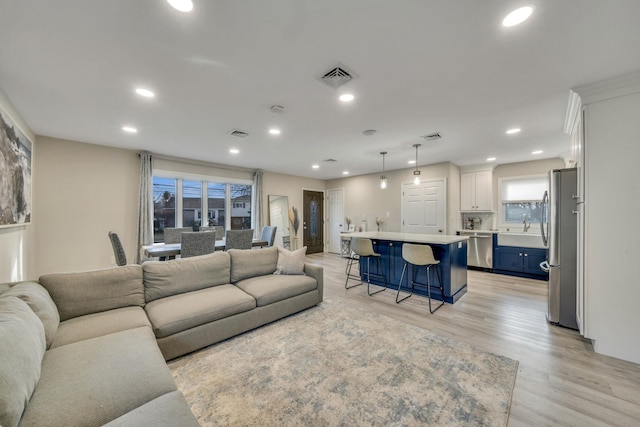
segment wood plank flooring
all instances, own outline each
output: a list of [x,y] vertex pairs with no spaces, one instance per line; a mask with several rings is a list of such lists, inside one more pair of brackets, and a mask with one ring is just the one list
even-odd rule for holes
[[426,297],[414,296],[399,304],[395,304],[395,291],[388,290],[371,297],[366,294],[366,285],[344,290],[346,260],[335,254],[320,253],[307,256],[307,262],[324,266],[324,300],[340,300],[370,309],[387,316],[519,361],[519,367],[508,426],[640,426],[640,365],[595,353],[589,340],[585,340],[575,331],[551,325],[546,321],[547,299],[547,282],[474,271],[468,271],[468,292],[454,305],[447,304],[433,315],[429,313]]

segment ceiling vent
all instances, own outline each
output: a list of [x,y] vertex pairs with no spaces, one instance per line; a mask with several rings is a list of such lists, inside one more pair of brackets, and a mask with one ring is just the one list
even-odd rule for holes
[[282,114],[286,111],[285,108],[285,107],[278,105],[273,105],[270,107],[270,111],[275,114]]
[[442,138],[441,134],[438,132],[427,135],[422,135],[424,136],[420,137],[427,141],[433,141],[438,140]]
[[325,159],[324,162],[333,163],[338,161],[336,159],[328,158],[330,159]]
[[345,84],[353,79],[353,75],[342,65],[338,65],[332,69],[321,76],[320,80],[324,83],[333,88],[337,88]]
[[245,138],[249,136],[249,133],[238,130],[234,130],[230,132],[229,135],[239,138]]

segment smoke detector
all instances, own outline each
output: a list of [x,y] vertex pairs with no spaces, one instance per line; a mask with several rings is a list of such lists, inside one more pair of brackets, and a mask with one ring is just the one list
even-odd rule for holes
[[328,158],[330,159],[325,159],[324,162],[333,163],[338,161],[336,159]]
[[421,136],[421,138],[422,138],[427,141],[434,141],[442,138],[441,134],[438,132],[437,132],[430,134]]
[[229,135],[239,138],[245,138],[249,136],[249,133],[242,131],[238,130],[234,130],[230,132]]
[[347,83],[353,79],[353,74],[346,69],[347,68],[339,64],[334,67],[325,73],[320,77],[320,81],[333,88],[337,88]]
[[285,107],[278,105],[273,105],[270,107],[270,111],[275,114],[282,114],[286,111],[285,108]]
[[377,130],[373,129],[368,129],[361,132],[366,136],[371,136],[377,133]]

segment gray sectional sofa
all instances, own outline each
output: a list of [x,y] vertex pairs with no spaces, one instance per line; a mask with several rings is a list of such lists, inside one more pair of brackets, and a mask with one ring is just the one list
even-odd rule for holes
[[304,263],[304,252],[290,252],[277,247],[255,250],[235,250],[164,262],[149,261],[142,264],[84,272],[44,275],[36,282],[0,284],[0,427],[27,426],[198,426],[197,422],[182,394],[178,391],[165,361],[199,349],[318,304],[323,299],[323,272],[321,267]]

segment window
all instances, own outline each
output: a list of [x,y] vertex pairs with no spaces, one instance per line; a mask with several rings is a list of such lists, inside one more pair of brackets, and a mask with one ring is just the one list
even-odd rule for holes
[[504,178],[500,180],[501,200],[501,221],[504,226],[527,223],[539,224],[542,216],[542,206],[541,202],[544,192],[548,190],[548,178],[545,176],[532,176],[528,177],[524,177]]
[[[153,181],[154,213],[154,242],[164,242],[164,228],[169,227],[193,227],[195,231],[200,226],[221,226],[225,229],[251,229],[251,201],[253,188],[252,184],[241,184],[209,181],[176,177],[154,176]],[[231,207],[228,212],[227,207]]]

